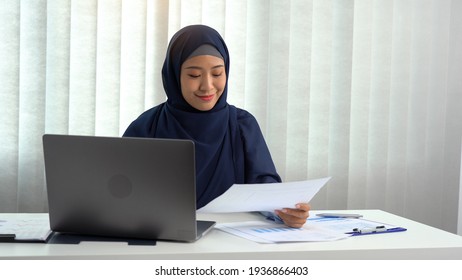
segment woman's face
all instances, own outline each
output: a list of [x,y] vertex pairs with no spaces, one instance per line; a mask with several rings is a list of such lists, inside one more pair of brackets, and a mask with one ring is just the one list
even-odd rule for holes
[[188,59],[182,64],[180,76],[181,88],[182,94],[187,103],[196,109],[202,111],[207,111],[213,108],[222,94],[226,85],[226,78],[225,67],[223,59],[209,55],[200,55]]

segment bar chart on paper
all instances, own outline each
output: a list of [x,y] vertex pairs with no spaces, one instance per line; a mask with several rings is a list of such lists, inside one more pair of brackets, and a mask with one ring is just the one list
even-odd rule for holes
[[261,234],[264,233],[278,233],[294,231],[300,231],[304,229],[298,228],[281,227],[265,228],[260,228],[256,227],[258,228],[251,228],[250,230]]

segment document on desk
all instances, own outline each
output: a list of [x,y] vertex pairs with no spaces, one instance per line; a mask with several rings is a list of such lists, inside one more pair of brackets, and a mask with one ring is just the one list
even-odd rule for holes
[[272,212],[275,210],[285,208],[293,208],[297,203],[304,202],[308,203],[315,195],[328,181],[330,177],[303,181],[279,183],[257,184],[235,184],[223,194],[215,199],[197,211],[201,213],[219,213],[240,212],[263,211],[268,211]]
[[[49,223],[48,216],[40,216],[42,217],[26,218],[10,219],[0,218],[0,235],[7,236],[5,235],[10,235],[14,236],[12,242],[45,242],[52,232]],[[0,242],[2,241],[0,237]]]
[[246,221],[248,222],[226,223],[221,223],[216,225],[215,228],[240,237],[260,243],[273,243],[296,242],[318,242],[333,241],[343,239],[348,237],[351,235],[328,230],[315,225],[306,225],[301,228],[291,228],[284,225],[266,221]]

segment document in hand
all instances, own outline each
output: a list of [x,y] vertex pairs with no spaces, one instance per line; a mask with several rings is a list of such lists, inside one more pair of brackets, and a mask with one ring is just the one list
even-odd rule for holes
[[303,202],[308,203],[323,186],[329,181],[330,177],[325,178],[294,182],[259,184],[236,184],[232,186],[223,194],[215,199],[197,211],[201,213],[215,213],[238,212],[263,211],[273,211],[277,209],[288,208],[293,208],[298,203]]

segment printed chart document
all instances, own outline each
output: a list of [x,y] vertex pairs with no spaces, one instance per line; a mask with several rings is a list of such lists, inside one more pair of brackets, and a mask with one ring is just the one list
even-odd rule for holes
[[272,243],[295,242],[310,242],[333,241],[343,239],[348,237],[351,235],[329,230],[316,225],[306,225],[301,228],[291,228],[284,225],[266,221],[246,221],[248,222],[226,223],[221,223],[216,225],[215,228],[243,238],[245,238],[260,243]]
[[[285,225],[267,221],[253,221],[229,223],[221,223],[216,225],[215,228],[237,236],[251,240],[260,243],[306,242],[311,242],[334,241],[358,235],[388,233],[405,231],[406,229],[401,227],[368,220],[351,218],[308,218],[306,224],[301,228],[291,228]],[[363,230],[370,230],[365,232],[360,232]],[[355,233],[355,229],[360,230]]]
[[259,184],[235,184],[222,195],[218,197],[197,211],[201,213],[216,213],[239,212],[262,211],[268,211],[272,212],[277,209],[288,208],[293,208],[297,203],[304,202],[308,203],[314,196],[328,181],[330,177],[303,181],[279,183]]

